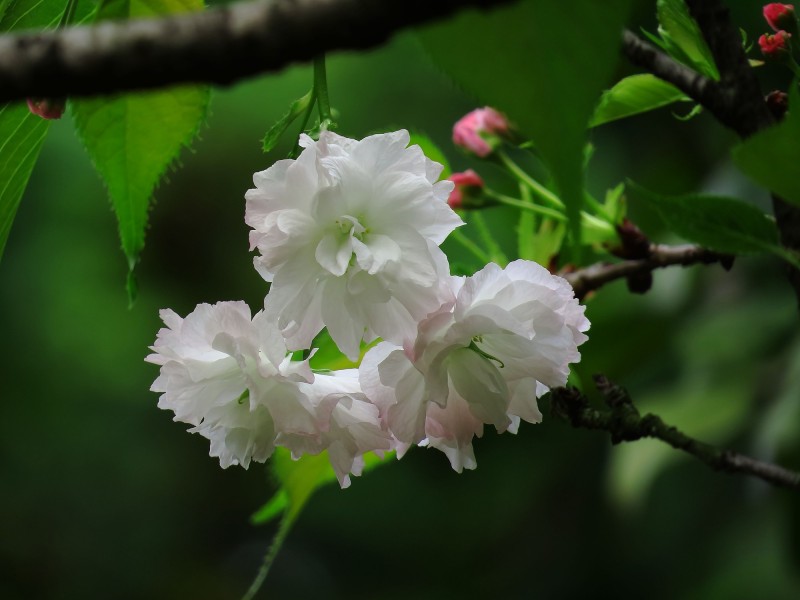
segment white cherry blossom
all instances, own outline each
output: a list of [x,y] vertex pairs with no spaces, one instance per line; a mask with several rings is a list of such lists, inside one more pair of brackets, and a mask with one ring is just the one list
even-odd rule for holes
[[223,302],[213,305],[201,304],[184,319],[171,310],[162,310],[160,314],[167,327],[160,330],[147,361],[161,366],[160,374],[150,389],[162,393],[157,406],[175,412],[175,419],[195,426],[189,431],[199,433],[211,441],[211,455],[219,458],[222,467],[239,464],[247,468],[251,460],[262,463],[272,454],[278,432],[312,435],[320,429],[320,422],[312,402],[298,384],[312,382],[314,378],[307,361],[292,361],[277,329],[261,311],[252,320],[249,307],[243,302]]
[[362,340],[370,341],[379,336],[399,344],[415,334],[417,322],[441,305],[448,291],[443,283],[450,274],[446,258],[438,246],[454,228],[464,223],[446,203],[454,183],[437,180],[443,167],[426,158],[419,146],[409,146],[409,134],[404,130],[370,136],[359,141],[323,131],[318,142],[305,135],[301,136],[302,154],[295,160],[282,160],[254,176],[255,189],[247,191],[246,223],[251,226],[250,243],[261,254],[253,260],[259,273],[272,285],[265,301],[265,312],[277,321],[290,349],[307,349],[314,337],[325,325],[340,350],[355,361]]
[[324,425],[321,430],[313,435],[291,432],[283,432],[278,435],[278,444],[292,449],[293,459],[305,454],[316,455],[325,449],[342,488],[350,486],[349,474],[360,475],[364,466],[363,454],[373,451],[380,453],[390,450],[393,446],[391,436],[382,426],[378,408],[368,400],[362,392],[357,368],[317,374],[312,384],[301,384],[301,388],[307,394]]
[[401,348],[385,341],[368,352],[360,367],[362,388],[379,408],[387,427],[402,444],[422,443],[444,450],[454,469],[475,468],[472,438],[482,433],[483,424],[492,424],[499,431],[516,431],[521,420],[536,423],[542,419],[535,400],[551,387],[565,385],[571,364],[581,360],[577,347],[585,341],[589,323],[569,284],[534,262],[517,260],[503,269],[492,263],[471,277],[450,279],[456,300],[447,303],[419,323],[417,337]]

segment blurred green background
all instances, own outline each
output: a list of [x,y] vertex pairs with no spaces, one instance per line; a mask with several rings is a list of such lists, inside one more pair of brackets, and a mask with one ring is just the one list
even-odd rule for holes
[[[258,311],[266,291],[249,254],[243,197],[253,174],[289,152],[291,134],[269,157],[261,154],[260,139],[269,125],[311,85],[311,71],[299,68],[215,92],[207,127],[159,189],[139,270],[140,296],[133,310],[126,309],[124,260],[105,193],[66,117],[53,126],[21,207],[0,267],[0,330],[5,344],[0,369],[3,434],[0,438],[0,596],[4,598],[238,598],[248,586],[274,533],[274,526],[251,527],[247,519],[275,490],[264,467],[220,469],[203,437],[186,435],[148,390],[158,370],[143,361],[160,325],[157,310],[168,306],[184,316],[198,303],[243,299]],[[417,448],[400,461],[356,479],[350,489],[324,488],[311,501],[278,558],[262,592],[264,598],[418,598],[497,597],[800,598],[800,496],[742,478],[719,474],[652,441],[613,448],[604,433],[573,430],[550,417],[543,401],[544,423],[523,426],[517,436],[487,433],[475,443],[479,469],[457,476],[441,453]],[[727,274],[718,265],[657,272],[653,290],[644,296],[629,295],[622,281],[606,287],[587,302],[592,328],[576,373],[584,381],[598,371],[629,388],[636,402],[700,438],[800,469],[800,340],[796,302],[776,260],[741,257]],[[428,134],[445,151],[455,171],[473,166],[498,188],[509,184],[500,170],[463,156],[449,142],[452,123],[476,105],[430,65],[411,33],[365,54],[338,54],[329,61],[329,83],[342,134],[358,138],[374,131],[402,127]],[[667,109],[596,129],[589,184],[596,195],[627,177],[666,194],[699,190],[734,195],[768,208],[767,198],[729,164],[726,150],[735,140],[705,114],[683,124]],[[504,247],[513,255],[515,211],[497,208],[485,213]],[[657,242],[676,242],[661,231],[654,216],[633,203],[630,216]],[[449,241],[444,243],[453,263],[480,268]],[[733,2],[755,33],[758,18]]]

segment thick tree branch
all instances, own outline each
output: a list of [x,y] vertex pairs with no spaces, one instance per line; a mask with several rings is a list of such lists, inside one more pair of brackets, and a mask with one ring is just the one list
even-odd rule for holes
[[620,279],[626,279],[651,272],[657,269],[675,265],[687,266],[700,263],[705,264],[720,262],[725,266],[730,267],[731,256],[722,255],[694,245],[671,246],[651,244],[646,258],[634,260],[628,260],[616,263],[600,263],[562,275],[572,286],[578,298],[583,298],[588,293],[599,288],[608,283]]
[[595,376],[595,383],[607,403],[608,410],[599,410],[591,407],[587,397],[574,388],[556,388],[551,391],[551,409],[554,414],[564,419],[574,427],[608,431],[611,435],[613,444],[645,438],[658,439],[693,456],[715,470],[754,476],[774,485],[794,489],[800,489],[800,474],[777,465],[757,460],[735,452],[720,449],[692,438],[672,426],[665,424],[661,418],[653,414],[641,415],[633,403],[626,390],[611,383],[603,376]]
[[449,16],[467,7],[488,8],[510,3],[515,0],[407,0],[400,2],[381,0],[263,0],[166,18],[102,23],[94,26],[72,27],[57,31],[0,36],[0,102],[36,97],[86,96],[155,88],[180,83],[204,83],[226,85],[249,76],[279,70],[293,63],[308,61],[323,53],[338,50],[362,50],[381,44],[399,30]]

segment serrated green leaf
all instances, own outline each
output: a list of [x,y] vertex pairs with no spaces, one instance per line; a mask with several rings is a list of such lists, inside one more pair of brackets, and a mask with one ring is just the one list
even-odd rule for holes
[[670,84],[650,74],[640,74],[627,77],[621,80],[610,89],[604,92],[590,122],[591,128],[610,122],[656,109],[676,102],[690,100],[685,94]]
[[[129,273],[133,271],[143,247],[149,207],[155,188],[167,169],[174,161],[183,147],[187,146],[196,135],[206,114],[209,98],[209,88],[199,86],[186,86],[159,91],[104,98],[75,100],[71,104],[76,129],[106,187],[118,221],[122,247],[128,261]],[[113,0],[102,6],[98,18],[145,17],[179,13],[203,8],[202,0]],[[129,276],[129,294],[134,287]]]
[[657,16],[659,23],[659,32],[664,40],[668,52],[681,62],[693,67],[704,75],[719,80],[719,74],[711,53],[697,25],[690,14],[684,0],[657,0]]
[[787,112],[783,121],[757,133],[739,144],[732,152],[733,161],[741,170],[757,182],[788,201],[800,205],[800,179],[797,168],[800,163],[800,97],[796,83],[792,83],[790,92],[789,107],[795,107]]
[[[550,168],[558,189],[558,196],[566,203],[573,240],[577,242],[580,236],[579,212],[583,201],[583,177],[582,162],[587,126],[601,92],[607,84],[619,57],[620,31],[629,9],[629,0],[607,0],[603,2],[563,2],[559,0],[529,0],[486,13],[466,11],[446,23],[426,28],[419,33],[423,44],[435,62],[464,87],[482,101],[506,113],[525,135],[529,136]],[[565,35],[565,23],[569,33]]]
[[[1,259],[21,199],[39,155],[51,122],[30,113],[25,103],[13,103],[0,106],[0,255]],[[35,28],[52,28],[58,24],[66,6],[65,0],[0,0],[0,31],[11,31]],[[93,10],[92,2],[80,2],[76,12],[77,17],[84,17]]]
[[733,198],[702,195],[665,196],[650,192],[636,185],[632,185],[637,197],[656,211],[670,230],[687,240],[715,251],[733,254],[747,254],[772,253],[795,265],[800,265],[800,261],[779,244],[778,230],[773,219],[755,207]]
[[6,242],[21,199],[49,128],[50,122],[30,113],[26,104],[8,104],[0,107],[0,259],[2,257]]
[[449,177],[452,172],[446,156],[438,146],[425,134],[418,132],[410,132],[410,141],[409,146],[414,145],[418,145],[426,156],[430,159],[444,166],[439,179],[445,179]]
[[262,142],[262,150],[266,153],[271,151],[277,144],[281,136],[294,121],[307,110],[314,97],[314,90],[312,89],[306,94],[292,103],[289,108],[288,112],[272,125],[265,135]]

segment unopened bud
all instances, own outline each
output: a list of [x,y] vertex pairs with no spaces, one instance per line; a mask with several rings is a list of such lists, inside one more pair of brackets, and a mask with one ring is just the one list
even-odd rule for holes
[[60,119],[64,112],[66,103],[64,99],[40,98],[27,98],[27,104],[30,112],[42,118],[50,120]]
[[763,7],[763,14],[765,19],[772,29],[776,31],[784,30],[793,33],[797,33],[797,22],[793,5],[789,4],[775,3],[769,3]]
[[761,51],[765,59],[772,61],[782,61],[790,58],[791,53],[790,46],[790,41],[791,35],[785,31],[781,30],[773,34],[765,34],[761,36],[758,41]]
[[501,144],[503,139],[509,137],[510,131],[510,126],[505,116],[497,111],[489,107],[473,110],[462,118],[453,126],[453,140],[456,145],[480,157],[485,157],[489,155]]
[[455,186],[448,199],[448,203],[451,208],[456,209],[475,207],[481,204],[476,201],[480,198],[484,185],[482,178],[472,170],[470,169],[466,171],[452,174],[448,179],[454,182]]
[[787,111],[788,109],[788,95],[784,92],[777,90],[771,92],[765,97],[765,101],[769,110],[776,120],[781,120]]

